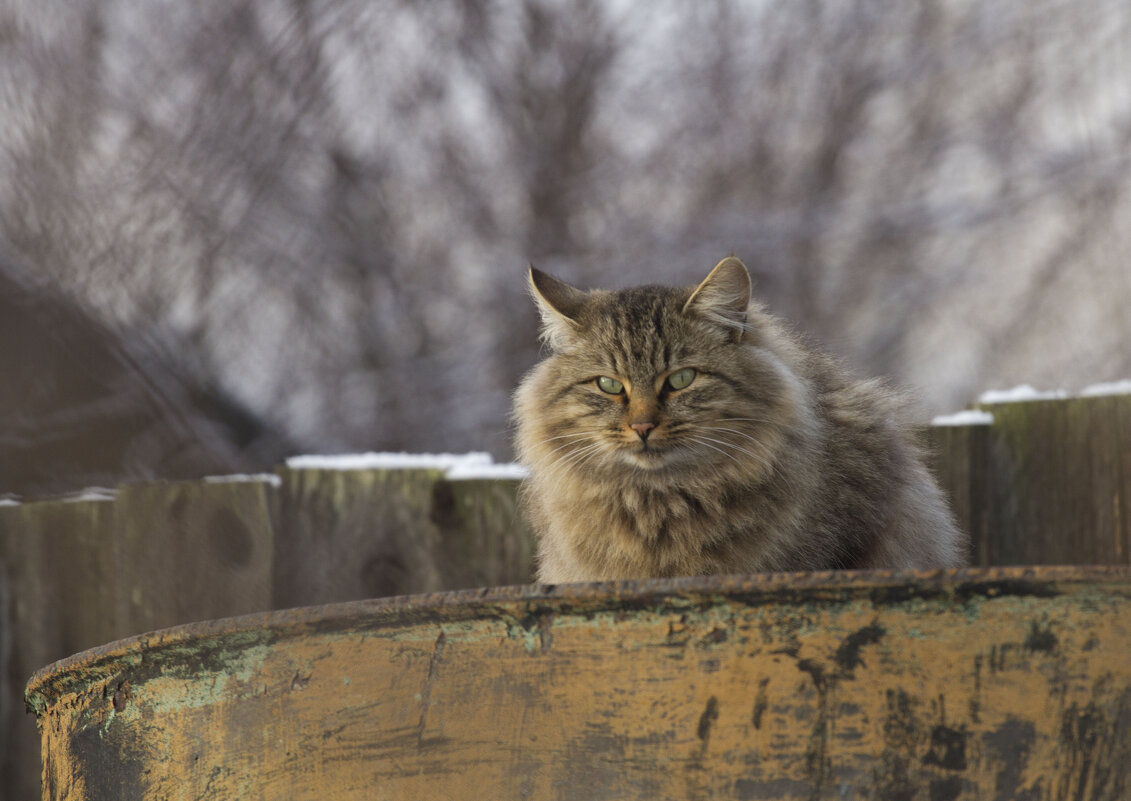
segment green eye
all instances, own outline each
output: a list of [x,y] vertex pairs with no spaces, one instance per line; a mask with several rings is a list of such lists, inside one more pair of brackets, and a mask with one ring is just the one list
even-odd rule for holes
[[624,389],[622,382],[606,376],[602,376],[597,379],[597,386],[605,393],[613,395],[618,395],[622,393]]
[[667,380],[668,385],[674,390],[680,390],[690,385],[696,376],[696,371],[691,368],[684,368],[670,375]]

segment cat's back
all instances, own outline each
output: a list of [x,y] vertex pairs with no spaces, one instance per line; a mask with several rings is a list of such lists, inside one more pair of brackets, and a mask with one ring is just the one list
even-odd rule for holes
[[961,566],[967,562],[968,538],[957,526],[942,491],[928,469],[922,433],[915,424],[915,401],[908,393],[880,379],[855,377],[838,361],[805,344],[803,363],[798,367],[808,375],[820,430],[819,461],[824,491],[813,496],[812,513],[814,525],[837,531],[840,548],[836,567],[847,569],[895,568],[918,569]]

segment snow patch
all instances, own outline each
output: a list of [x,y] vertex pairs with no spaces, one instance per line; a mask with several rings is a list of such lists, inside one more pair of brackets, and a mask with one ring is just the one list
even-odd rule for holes
[[1131,395],[1131,379],[1125,379],[1120,381],[1094,384],[1086,387],[1080,391],[1080,397],[1094,397],[1116,395]]
[[449,469],[446,474],[446,479],[451,480],[495,479],[508,480],[523,480],[529,476],[529,471],[525,466],[514,463],[503,463],[480,466],[459,466]]
[[22,504],[20,502],[12,498],[8,498],[0,498],[0,507],[18,506]]
[[346,470],[409,469],[428,469],[445,471],[461,466],[484,466],[493,464],[490,454],[482,452],[474,452],[466,454],[454,454],[396,453],[392,452],[380,453],[369,452],[360,454],[320,455],[307,455],[292,457],[286,460],[287,467],[293,469]]
[[994,420],[993,414],[983,410],[965,410],[954,413],[934,417],[930,423],[934,426],[958,426],[981,425],[991,425]]
[[465,454],[374,453],[327,455],[305,455],[286,459],[286,466],[291,469],[346,470],[372,470],[415,469],[436,470],[444,472],[446,478],[453,480],[484,479],[521,479],[527,475],[525,468],[514,464],[496,464],[488,452],[473,452]]
[[203,477],[204,483],[220,484],[229,483],[242,483],[263,482],[277,488],[281,486],[283,480],[278,475],[269,473],[262,473],[258,474],[239,474],[208,476]]
[[1063,399],[1068,397],[1068,393],[1062,389],[1041,391],[1027,384],[1023,384],[1007,390],[990,390],[981,394],[978,399],[978,403],[990,405],[991,404],[1021,402],[1056,399]]
[[90,502],[99,502],[114,501],[116,498],[116,491],[111,489],[95,487],[90,487],[58,499],[65,503]]

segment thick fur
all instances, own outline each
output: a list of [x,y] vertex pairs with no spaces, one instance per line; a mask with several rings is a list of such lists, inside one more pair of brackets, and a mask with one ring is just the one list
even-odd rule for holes
[[[532,269],[531,289],[543,318],[543,336],[554,352],[526,376],[516,392],[517,450],[532,472],[524,487],[524,507],[540,539],[538,578],[548,583],[683,575],[831,569],[952,567],[964,564],[967,547],[923,461],[902,414],[900,399],[878,382],[853,380],[831,359],[804,346],[750,298],[746,267],[733,257],[722,261],[697,288],[647,287],[612,292],[579,290]],[[683,367],[696,370],[694,381],[674,391],[665,379]],[[603,393],[596,381],[604,375],[624,385],[621,395]],[[644,440],[631,423],[654,425]]]

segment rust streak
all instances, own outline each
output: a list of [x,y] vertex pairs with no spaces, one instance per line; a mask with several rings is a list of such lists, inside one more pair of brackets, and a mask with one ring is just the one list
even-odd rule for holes
[[417,743],[419,748],[423,748],[428,713],[430,702],[431,691],[446,644],[446,635],[441,629],[436,639],[429,663],[428,674],[421,692],[421,710],[418,726]]
[[768,706],[767,686],[771,680],[767,677],[760,680],[758,689],[754,704],[752,715],[752,722],[756,730],[761,729],[763,716]]
[[708,701],[699,721],[697,728],[697,735],[699,739],[705,741],[709,739],[711,728],[718,719],[718,700],[716,696],[711,696]]

